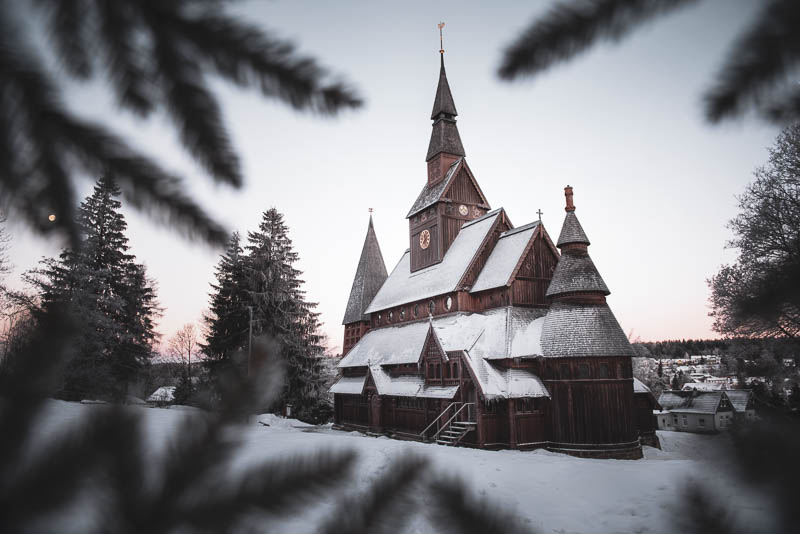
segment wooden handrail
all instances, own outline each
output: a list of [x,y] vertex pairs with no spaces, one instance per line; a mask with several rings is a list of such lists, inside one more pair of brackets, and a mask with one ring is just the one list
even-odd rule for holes
[[[461,403],[457,401],[451,402],[427,427],[418,435],[424,439],[426,432],[441,418],[445,415],[450,408],[457,404]],[[437,431],[437,435],[441,431]]]
[[450,423],[455,419],[462,410],[468,406],[474,406],[476,403],[464,403],[446,423],[434,434],[433,439],[436,440],[441,432],[445,429],[449,427]]

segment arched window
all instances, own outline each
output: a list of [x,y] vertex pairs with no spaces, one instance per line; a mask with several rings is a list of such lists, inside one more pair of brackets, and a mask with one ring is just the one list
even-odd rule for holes
[[436,364],[435,367],[435,377],[438,379],[442,378],[441,377],[441,368],[440,364]]
[[448,296],[445,300],[445,308],[448,312],[452,307],[452,302],[453,304],[452,297]]

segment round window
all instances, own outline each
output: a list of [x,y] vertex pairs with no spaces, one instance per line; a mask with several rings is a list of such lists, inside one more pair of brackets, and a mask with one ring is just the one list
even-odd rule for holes
[[388,314],[387,319],[388,322],[391,322],[393,319],[393,313],[391,310]]
[[452,307],[452,298],[449,296],[448,296],[445,301],[445,309],[449,311]]
[[432,299],[429,303],[429,313],[432,314],[434,313],[435,309],[435,303]]
[[378,313],[377,318],[378,323],[380,323],[382,318],[382,316],[383,315],[379,314]]
[[405,319],[405,317],[406,313],[405,308],[401,308],[400,313],[400,319],[401,321]]

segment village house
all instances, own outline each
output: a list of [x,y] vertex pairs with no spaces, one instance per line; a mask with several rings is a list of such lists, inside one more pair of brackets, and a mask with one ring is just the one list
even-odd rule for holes
[[442,54],[438,86],[431,115],[432,131],[427,156],[427,180],[408,213],[409,246],[389,275],[386,270],[371,216],[343,321],[345,329],[339,379],[333,386],[336,426],[397,437],[487,448],[544,448],[589,457],[641,458],[639,420],[646,427],[641,431],[654,436],[653,401],[642,399],[647,414],[637,418],[631,362],[634,351],[605,300],[610,292],[588,254],[589,240],[577,218],[572,187],[565,187],[566,215],[557,243],[553,243],[540,218],[522,226],[514,226],[504,208],[492,209],[467,161],[456,124],[457,113],[447,79]]
[[751,421],[755,419],[755,412],[752,394],[751,390],[727,390],[705,391],[691,389],[687,390],[665,390],[658,399],[661,409],[654,412],[659,430],[670,430],[702,433],[709,432],[716,432],[727,429],[736,421]]

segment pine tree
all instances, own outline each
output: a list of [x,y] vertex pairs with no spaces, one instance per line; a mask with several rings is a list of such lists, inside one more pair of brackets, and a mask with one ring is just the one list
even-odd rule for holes
[[275,342],[286,365],[286,384],[280,401],[292,404],[299,415],[308,415],[317,408],[321,397],[321,366],[318,360],[324,350],[318,333],[319,325],[318,314],[314,310],[317,304],[307,302],[302,286],[301,272],[293,266],[299,258],[293,248],[283,216],[274,207],[264,213],[258,231],[249,233],[245,269],[246,282],[254,319],[254,335],[263,335]]
[[41,268],[26,275],[40,294],[39,316],[50,313],[57,307],[66,306],[81,325],[65,372],[61,395],[67,398],[80,398],[88,395],[119,399],[124,395],[150,357],[155,336],[154,321],[159,311],[153,284],[146,276],[143,265],[135,263],[135,257],[130,254],[125,233],[127,225],[120,211],[121,204],[116,198],[121,193],[111,177],[103,177],[97,183],[92,194],[80,205],[78,223],[81,233],[81,246],[78,250],[65,249],[57,259],[44,259]]

